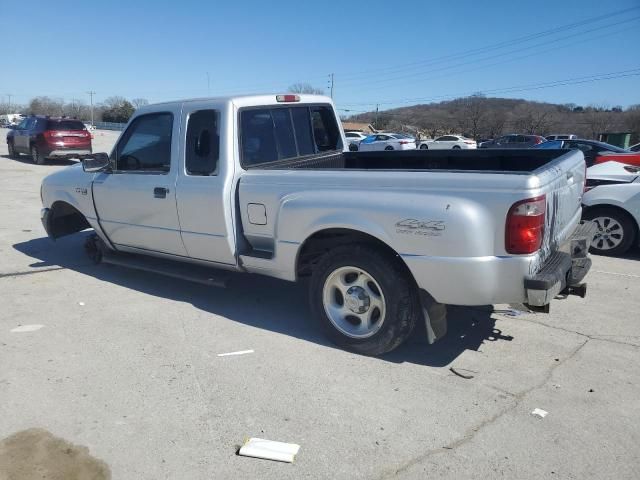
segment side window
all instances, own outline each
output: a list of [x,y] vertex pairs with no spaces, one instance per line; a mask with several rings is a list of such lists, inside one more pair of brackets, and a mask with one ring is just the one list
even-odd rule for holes
[[341,148],[339,131],[333,111],[328,107],[320,106],[310,107],[314,137],[316,146],[318,152],[337,150]]
[[443,137],[439,137],[434,140],[434,141],[438,142],[439,141],[446,141],[446,138],[448,137],[444,136]]
[[171,142],[173,123],[173,115],[169,113],[155,113],[137,117],[127,130],[116,148],[116,171],[143,171],[164,173],[170,171],[171,157]]
[[278,157],[278,153],[275,140],[273,120],[269,109],[256,109],[241,112],[241,136],[242,160],[245,165],[252,165],[267,162],[277,161]]
[[200,110],[190,114],[187,127],[185,150],[185,162],[186,172],[188,175],[207,176],[216,175],[218,170],[219,150],[220,146],[219,123],[219,113],[214,110]]

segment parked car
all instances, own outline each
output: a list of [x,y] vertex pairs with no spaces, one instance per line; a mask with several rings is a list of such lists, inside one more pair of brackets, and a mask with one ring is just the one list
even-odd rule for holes
[[547,141],[556,140],[569,140],[578,139],[578,136],[574,134],[552,134],[550,135],[546,135],[545,137]]
[[92,227],[85,247],[93,260],[145,270],[208,284],[225,284],[224,270],[257,273],[290,281],[309,277],[310,311],[337,344],[362,354],[375,355],[391,351],[407,339],[417,322],[425,322],[430,344],[446,333],[446,304],[473,305],[524,303],[543,311],[559,293],[586,294],[582,281],[591,264],[586,252],[592,235],[592,224],[579,224],[585,175],[583,154],[576,151],[544,151],[492,152],[462,151],[453,157],[450,151],[343,152],[345,140],[332,100],[325,96],[285,94],[187,100],[144,106],[136,111],[111,152],[97,155],[47,176],[42,183],[42,223],[52,239]]
[[8,132],[6,140],[10,157],[14,158],[22,154],[30,154],[34,163],[42,165],[48,158],[79,158],[84,155],[88,155],[92,153],[91,135],[81,121],[67,118],[53,118],[42,116],[32,116],[26,118],[16,127]]
[[640,154],[635,153],[613,145],[593,140],[578,139],[576,140],[554,140],[537,145],[535,148],[544,149],[577,149],[583,152],[588,167],[598,163],[613,161],[634,165],[640,165]]
[[345,135],[346,143],[351,151],[357,151],[359,143],[367,137],[364,133],[357,131],[345,131]]
[[628,150],[632,152],[640,152],[640,143],[637,143],[637,144],[630,146]]
[[438,149],[476,149],[477,145],[476,141],[460,135],[445,135],[432,140],[427,140],[420,143],[419,148],[424,150],[429,149],[437,150]]
[[368,136],[359,143],[358,148],[359,151],[375,151],[408,150],[416,149],[416,144],[415,139],[404,134],[390,133],[377,133]]
[[587,171],[587,178],[586,191],[583,197],[583,218],[594,222],[598,229],[591,246],[591,250],[595,253],[610,255],[621,255],[640,242],[640,167],[626,165],[616,162],[608,162],[591,166]]
[[536,135],[532,135],[510,134],[511,135],[506,135],[493,140],[481,143],[479,148],[497,148],[501,149],[506,148],[529,148],[542,143],[546,141],[544,137]]

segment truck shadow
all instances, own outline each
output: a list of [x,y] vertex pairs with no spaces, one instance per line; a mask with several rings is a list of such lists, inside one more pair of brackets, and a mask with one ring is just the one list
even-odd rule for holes
[[[117,285],[138,291],[146,294],[188,303],[203,311],[218,315],[240,323],[290,336],[332,348],[338,348],[328,341],[319,325],[313,320],[309,311],[306,281],[296,284],[263,276],[232,273],[230,284],[226,289],[214,288],[186,281],[174,280],[155,274],[102,264],[95,265],[84,254],[83,246],[86,233],[66,237],[54,242],[45,237],[12,245],[16,250],[38,261],[28,265],[35,271],[59,266]],[[460,307],[449,307],[449,331],[444,338],[432,345],[427,345],[425,325],[419,324],[405,344],[379,359],[396,363],[408,362],[428,366],[440,367],[448,365],[466,350],[478,350],[486,341],[511,340],[509,336],[496,329],[492,306],[470,308]]]

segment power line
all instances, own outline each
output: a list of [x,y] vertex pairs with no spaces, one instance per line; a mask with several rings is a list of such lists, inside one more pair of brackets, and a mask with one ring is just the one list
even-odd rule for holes
[[479,91],[485,94],[510,93],[569,85],[589,83],[606,80],[636,76],[640,75],[640,67],[633,69],[589,75],[585,76],[539,83],[533,84],[518,85],[509,87],[504,87],[492,89],[478,89],[474,92],[469,92],[462,94],[453,94],[430,97],[420,97],[408,98],[385,101],[364,102],[360,103],[340,104],[346,106],[360,106],[373,105],[410,103],[419,102],[432,102],[438,100],[442,100],[469,96]]
[[[554,44],[560,41],[592,33],[596,31],[612,27],[616,27],[622,24],[640,20],[640,15],[623,21],[602,26],[586,31],[577,33],[528,46],[472,60],[451,65],[447,65],[426,71],[414,72],[408,74],[385,78],[373,79],[366,81],[345,80],[343,84],[356,83],[360,86],[369,85],[377,85],[396,81],[414,77],[419,77],[433,73],[448,70],[459,67],[463,67],[467,65],[477,63],[496,58],[500,58],[506,55],[510,55],[547,45]],[[496,63],[498,64],[525,58],[527,56],[521,56],[506,60]],[[550,50],[546,50],[539,52],[535,52],[528,56],[537,55]],[[620,33],[620,29],[604,35],[608,35]],[[580,43],[594,39],[584,39],[573,43]],[[426,79],[433,78],[428,76]],[[463,72],[451,73],[454,74]],[[565,46],[573,45],[571,44]]]
[[640,5],[612,12],[608,14],[591,17],[581,21],[563,25],[539,32],[489,45],[465,51],[424,60],[392,66],[366,70],[353,73],[340,73],[341,78],[346,80],[355,77],[369,76],[370,74],[380,72],[391,70],[400,70],[414,68],[417,66],[422,66],[440,63],[448,60],[464,58],[488,51],[494,50],[515,45],[558,33],[577,28],[584,25],[597,22],[635,10],[640,9]]

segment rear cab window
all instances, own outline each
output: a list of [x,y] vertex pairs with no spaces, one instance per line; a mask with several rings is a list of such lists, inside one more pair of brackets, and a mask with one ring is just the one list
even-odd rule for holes
[[300,105],[296,106],[249,108],[240,110],[240,129],[241,165],[245,168],[273,162],[342,150],[342,143],[339,129],[332,108],[327,105]]

